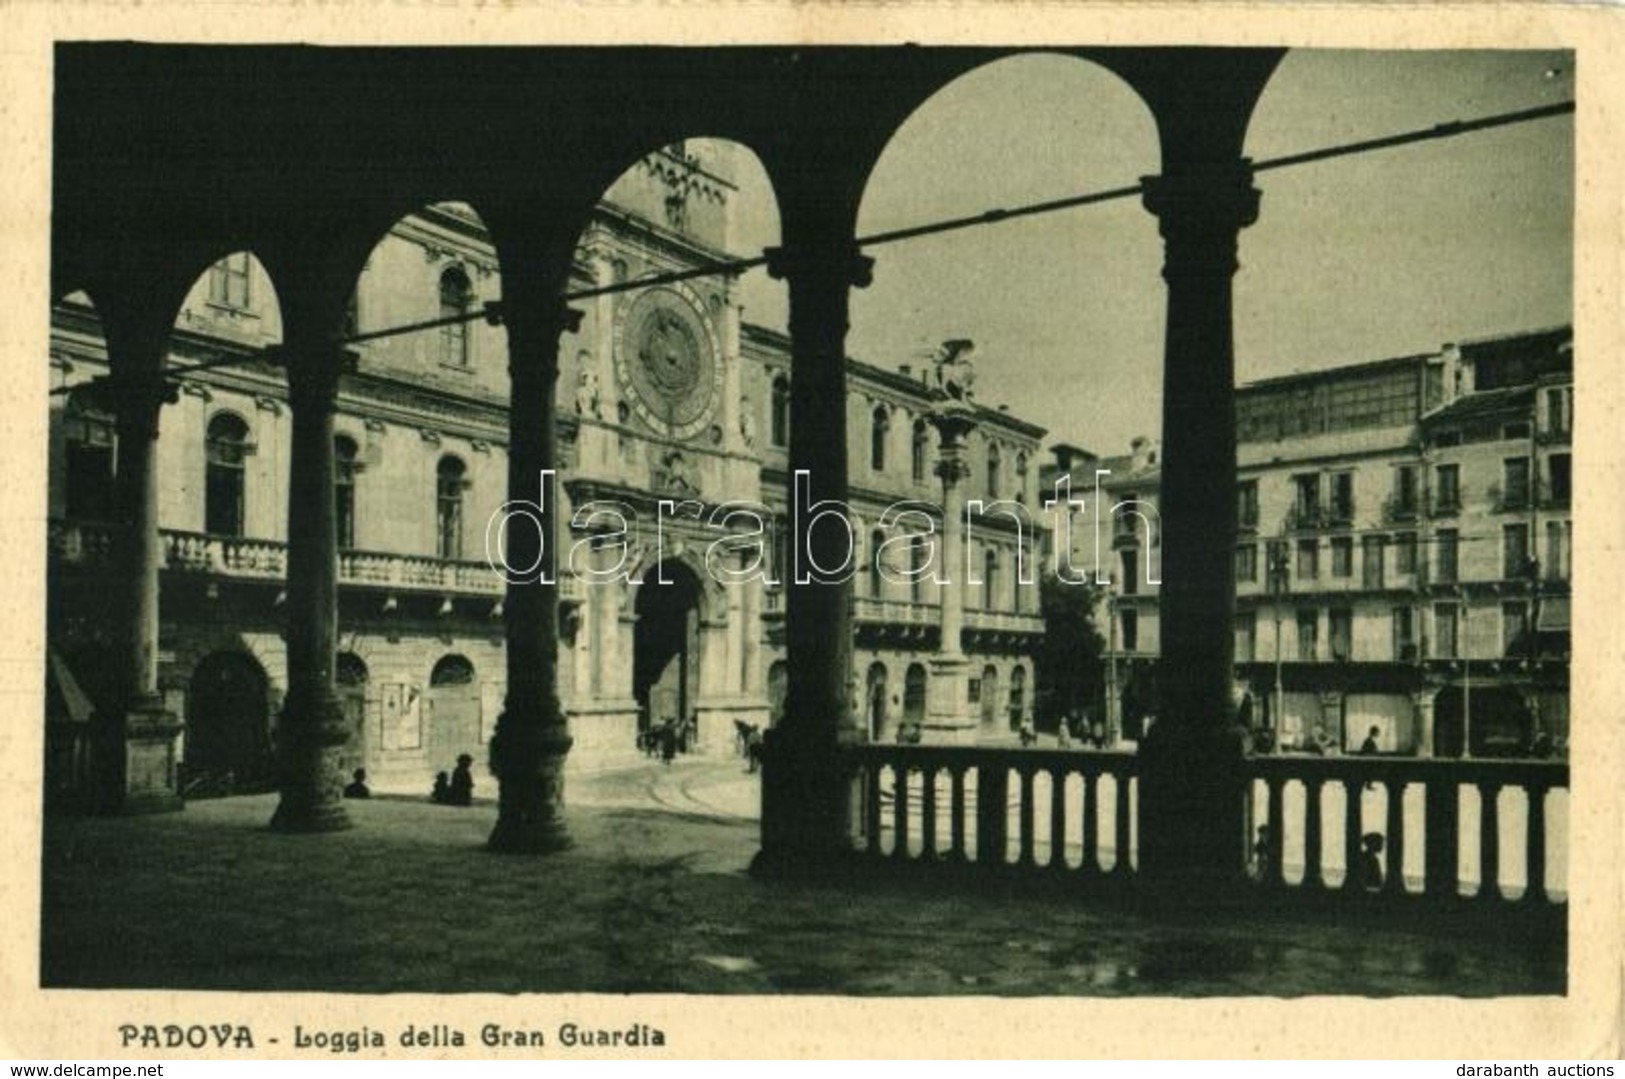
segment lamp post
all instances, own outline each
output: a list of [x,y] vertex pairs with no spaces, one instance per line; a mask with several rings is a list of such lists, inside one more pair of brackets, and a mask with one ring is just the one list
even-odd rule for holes
[[1106,597],[1108,620],[1108,653],[1107,690],[1105,706],[1106,716],[1106,739],[1108,748],[1115,748],[1121,736],[1121,702],[1118,688],[1116,630],[1117,595],[1112,585],[1108,582]]
[[1272,604],[1275,634],[1274,647],[1274,699],[1273,722],[1276,747],[1280,747],[1284,729],[1284,691],[1283,674],[1282,627],[1287,586],[1287,561],[1285,540],[1270,544],[1268,573],[1269,577],[1269,588],[1274,600]]
[[1471,759],[1471,689],[1470,658],[1471,646],[1469,603],[1464,587],[1460,592],[1461,597],[1462,627],[1463,695],[1462,730],[1463,736],[1462,759]]

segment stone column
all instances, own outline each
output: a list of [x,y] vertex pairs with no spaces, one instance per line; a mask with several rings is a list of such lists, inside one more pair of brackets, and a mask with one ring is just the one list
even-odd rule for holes
[[499,819],[487,843],[492,851],[512,853],[545,853],[572,846],[564,815],[564,764],[573,743],[558,694],[558,589],[551,581],[564,563],[556,549],[565,531],[557,525],[562,493],[556,481],[543,486],[542,471],[556,469],[555,397],[561,336],[578,329],[582,315],[561,303],[562,285],[521,266],[505,269],[503,312],[509,343],[510,401],[508,500],[511,508],[528,506],[537,519],[511,515],[505,536],[507,565],[521,573],[508,572],[504,604],[506,636],[507,696],[490,745],[490,768],[499,781]]
[[[851,802],[838,755],[839,744],[863,739],[850,704],[852,622],[850,579],[797,583],[793,571],[785,581],[788,602],[786,620],[789,680],[783,720],[766,734],[762,813],[762,846],[754,865],[762,872],[797,871],[840,855],[846,850]],[[872,263],[847,240],[809,229],[806,240],[769,251],[769,273],[788,282],[792,347],[791,418],[789,457],[793,502],[844,501],[848,488],[848,429],[846,412],[845,345],[849,314],[849,290],[869,283]],[[813,530],[792,521],[791,549],[825,567],[843,566],[850,552],[849,540],[831,520]],[[794,476],[804,469],[808,488],[803,499],[794,494]]]
[[1163,458],[1159,510],[1163,523],[1163,582],[1160,588],[1162,697],[1158,719],[1141,748],[1140,861],[1141,874],[1171,888],[1204,882],[1220,886],[1241,882],[1245,861],[1244,734],[1232,720],[1234,572],[1232,544],[1237,525],[1234,492],[1236,444],[1233,396],[1232,286],[1239,230],[1256,219],[1259,197],[1246,160],[1185,164],[1145,181],[1145,206],[1157,216],[1165,245],[1164,275],[1168,291],[1164,377]]
[[118,432],[117,479],[121,528],[116,534],[115,569],[125,598],[128,622],[123,626],[119,679],[120,699],[91,718],[92,806],[101,811],[124,813],[169,811],[183,808],[177,789],[176,746],[180,724],[165,708],[156,677],[159,628],[159,574],[163,559],[158,517],[158,476],[155,460],[161,407],[176,400],[175,388],[160,377],[163,341],[152,342],[157,353],[130,358],[129,366],[121,369],[117,331],[108,333],[115,374],[107,388]]
[[1434,754],[1434,719],[1435,693],[1431,691],[1423,691],[1413,694],[1412,699],[1415,717],[1417,743],[1416,748],[1416,756],[1423,758],[1432,758]]
[[928,684],[927,709],[922,740],[928,742],[968,744],[975,741],[978,719],[969,711],[967,678],[970,666],[962,650],[963,613],[967,568],[962,482],[971,475],[971,467],[965,458],[965,437],[976,426],[974,409],[962,401],[950,400],[939,404],[927,417],[940,433],[940,454],[934,470],[942,484],[942,571],[946,582],[940,589],[940,645],[929,663],[931,678]]
[[354,359],[326,336],[305,328],[290,318],[285,349],[292,417],[288,526],[287,623],[286,631],[288,688],[278,723],[279,803],[270,825],[275,831],[304,833],[340,830],[351,826],[341,801],[345,778],[341,754],[349,734],[334,684],[337,632],[337,551],[333,412],[339,377]]

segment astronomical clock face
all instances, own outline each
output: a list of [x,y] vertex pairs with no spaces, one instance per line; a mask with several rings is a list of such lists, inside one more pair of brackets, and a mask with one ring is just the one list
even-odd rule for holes
[[659,434],[685,441],[711,428],[722,390],[723,373],[717,338],[699,300],[687,291],[661,286],[634,294],[617,312],[616,368],[622,396],[645,424]]

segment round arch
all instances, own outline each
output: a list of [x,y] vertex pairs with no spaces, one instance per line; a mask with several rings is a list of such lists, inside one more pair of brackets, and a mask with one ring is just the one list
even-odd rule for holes
[[187,684],[185,734],[182,762],[182,791],[193,796],[226,793],[241,793],[269,789],[275,777],[271,715],[268,700],[269,681],[263,667],[247,652],[233,649],[210,652],[197,663]]

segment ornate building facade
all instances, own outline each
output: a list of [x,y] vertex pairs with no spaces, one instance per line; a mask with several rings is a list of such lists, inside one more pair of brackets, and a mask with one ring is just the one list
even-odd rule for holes
[[[573,522],[559,537],[559,685],[580,760],[631,748],[638,732],[668,719],[693,722],[699,749],[731,746],[735,723],[775,723],[784,694],[784,537],[795,515],[788,459],[791,364],[786,336],[742,322],[736,277],[717,275],[580,299],[581,324],[560,343],[558,496]],[[346,757],[385,788],[418,789],[465,752],[483,761],[504,697],[502,541],[524,518],[506,510],[509,382],[502,328],[468,317],[503,297],[500,265],[484,225],[469,206],[439,203],[400,221],[375,247],[350,304],[354,367],[340,379],[334,428],[340,631],[336,676],[350,734]],[[276,360],[282,317],[264,267],[246,251],[220,260],[188,295],[168,349],[177,391],[160,412],[157,452],[161,541],[158,672],[165,705],[180,721],[181,785],[257,787],[272,782],[275,719],[285,691],[291,414],[286,377]],[[874,739],[924,725],[931,655],[940,649],[941,585],[882,572],[884,543],[905,531],[885,511],[905,502],[942,521],[936,435],[927,418],[941,394],[929,366],[894,370],[848,361],[855,700]],[[49,616],[56,783],[74,787],[73,730],[112,686],[96,659],[118,619],[109,558],[116,433],[105,391],[106,354],[96,310],[78,293],[53,310]],[[610,189],[576,250],[571,291],[585,292],[726,258],[734,193],[725,147],[688,143],[645,158]],[[991,517],[972,522],[967,540],[965,735],[1009,730],[1030,710],[1033,645],[1041,632],[1035,591],[1016,572],[1036,538]],[[978,405],[970,495],[1033,503],[1040,428]],[[365,339],[368,333],[418,322],[439,322],[420,332]],[[753,539],[752,518],[772,526]]]
[[[1559,328],[1444,346],[1440,351],[1267,380],[1238,388],[1234,653],[1238,698],[1251,697],[1251,716],[1284,748],[1356,751],[1373,732],[1381,752],[1430,756],[1506,756],[1563,751],[1569,735],[1569,599],[1571,586],[1573,361],[1571,331]],[[1159,637],[1160,536],[1131,506],[1156,507],[1160,470],[1155,444],[1139,439],[1129,455],[1103,458],[1062,446],[1044,480],[1068,473],[1076,490],[1092,494],[1098,471],[1105,520],[1102,571],[1111,581],[1102,611],[1108,658],[1108,709],[1131,736],[1155,710]],[[1072,538],[1076,563],[1091,564],[1094,539],[1083,529]]]

